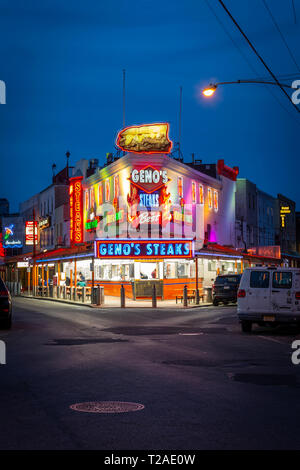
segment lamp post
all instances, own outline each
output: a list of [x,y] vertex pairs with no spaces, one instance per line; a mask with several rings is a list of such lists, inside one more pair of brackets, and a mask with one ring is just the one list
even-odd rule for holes
[[260,84],[271,85],[280,86],[292,89],[293,87],[289,85],[280,83],[281,84],[275,83],[277,82],[258,80],[238,80],[234,81],[228,81],[224,82],[212,83],[208,86],[202,90],[202,94],[206,97],[210,97],[213,96],[218,86],[222,85],[241,84]]

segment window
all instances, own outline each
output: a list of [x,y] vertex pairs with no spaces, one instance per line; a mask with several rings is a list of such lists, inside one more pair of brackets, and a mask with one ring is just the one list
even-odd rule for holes
[[203,205],[204,203],[204,189],[202,184],[200,184],[199,187],[199,204]]
[[213,199],[214,211],[217,212],[218,212],[218,191],[214,190],[214,201]]
[[252,271],[250,275],[250,287],[253,288],[268,288],[269,286],[269,272],[267,271]]
[[273,274],[273,278],[272,287],[275,288],[291,289],[292,287],[292,272],[274,272]]
[[177,183],[178,185],[178,195],[179,197],[183,197],[183,179],[182,177],[178,177]]
[[105,200],[106,202],[110,201],[110,183],[108,179],[106,180],[105,181]]
[[103,182],[99,183],[98,192],[99,205],[102,205],[103,203],[103,187],[102,183]]
[[94,193],[94,188],[92,188],[94,187],[90,188],[90,203],[92,210],[94,207],[95,202]]
[[208,208],[211,209],[212,209],[213,205],[212,196],[212,189],[210,188],[208,188]]
[[118,175],[114,177],[114,197],[117,198],[119,197],[119,177]]
[[192,203],[196,203],[196,184],[193,180],[192,183]]

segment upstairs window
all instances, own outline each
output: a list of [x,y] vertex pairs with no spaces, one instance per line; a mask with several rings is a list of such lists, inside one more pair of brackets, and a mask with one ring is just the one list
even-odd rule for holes
[[204,189],[202,184],[200,184],[199,187],[199,204],[203,205],[204,203]]
[[106,181],[105,179],[105,200],[106,202],[110,201],[110,182],[108,178]]
[[218,202],[218,191],[214,190],[214,197],[213,201],[214,209],[215,212],[218,212],[218,207],[219,209]]
[[114,197],[117,198],[118,198],[120,194],[118,193],[120,193],[119,186],[119,177],[118,175],[114,177]]
[[103,182],[99,183],[98,190],[98,197],[99,205],[102,205],[103,203],[103,187],[102,183]]
[[182,177],[178,177],[177,181],[178,189],[178,197],[181,198],[183,197],[183,179]]
[[192,203],[196,203],[196,184],[193,180],[192,183]]
[[94,208],[95,201],[94,192],[94,188],[92,188],[94,187],[90,188],[90,204],[91,208]]
[[212,209],[213,205],[212,193],[212,189],[210,188],[208,188],[208,208],[211,209]]

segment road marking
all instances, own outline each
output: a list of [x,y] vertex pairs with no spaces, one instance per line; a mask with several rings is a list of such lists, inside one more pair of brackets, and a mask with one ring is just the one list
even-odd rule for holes
[[269,341],[275,342],[281,344],[288,344],[285,342],[283,342],[273,338],[260,335],[256,337],[260,338],[265,339]]

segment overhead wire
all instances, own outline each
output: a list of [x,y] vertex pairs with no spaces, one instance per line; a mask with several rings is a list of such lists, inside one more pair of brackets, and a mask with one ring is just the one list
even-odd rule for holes
[[272,20],[272,21],[280,36],[288,51],[291,58],[300,73],[300,68],[295,57],[286,40],[281,30],[272,13],[266,1],[267,0],[262,0],[263,3]]
[[300,109],[298,108],[296,104],[294,104],[290,97],[282,85],[281,85],[276,76],[272,71],[260,54],[259,54],[257,50],[245,33],[241,27],[230,12],[222,0],[218,0],[218,1],[227,14],[240,32],[252,50],[263,65],[272,77],[273,79],[282,91],[297,112],[300,113]]
[[[257,71],[242,50],[238,45],[232,36],[228,31],[210,4],[208,0],[205,1],[208,7],[223,30],[229,38],[233,44],[245,61],[250,69],[251,69],[256,76],[256,79],[261,79]],[[300,121],[296,119],[294,115],[286,108],[278,98],[274,92],[266,85],[265,88],[272,96],[277,102],[284,111],[300,126]],[[290,75],[294,74],[287,74],[280,76],[281,78],[285,77],[290,78]],[[296,73],[295,76],[299,76]],[[262,79],[267,78],[263,77]]]

